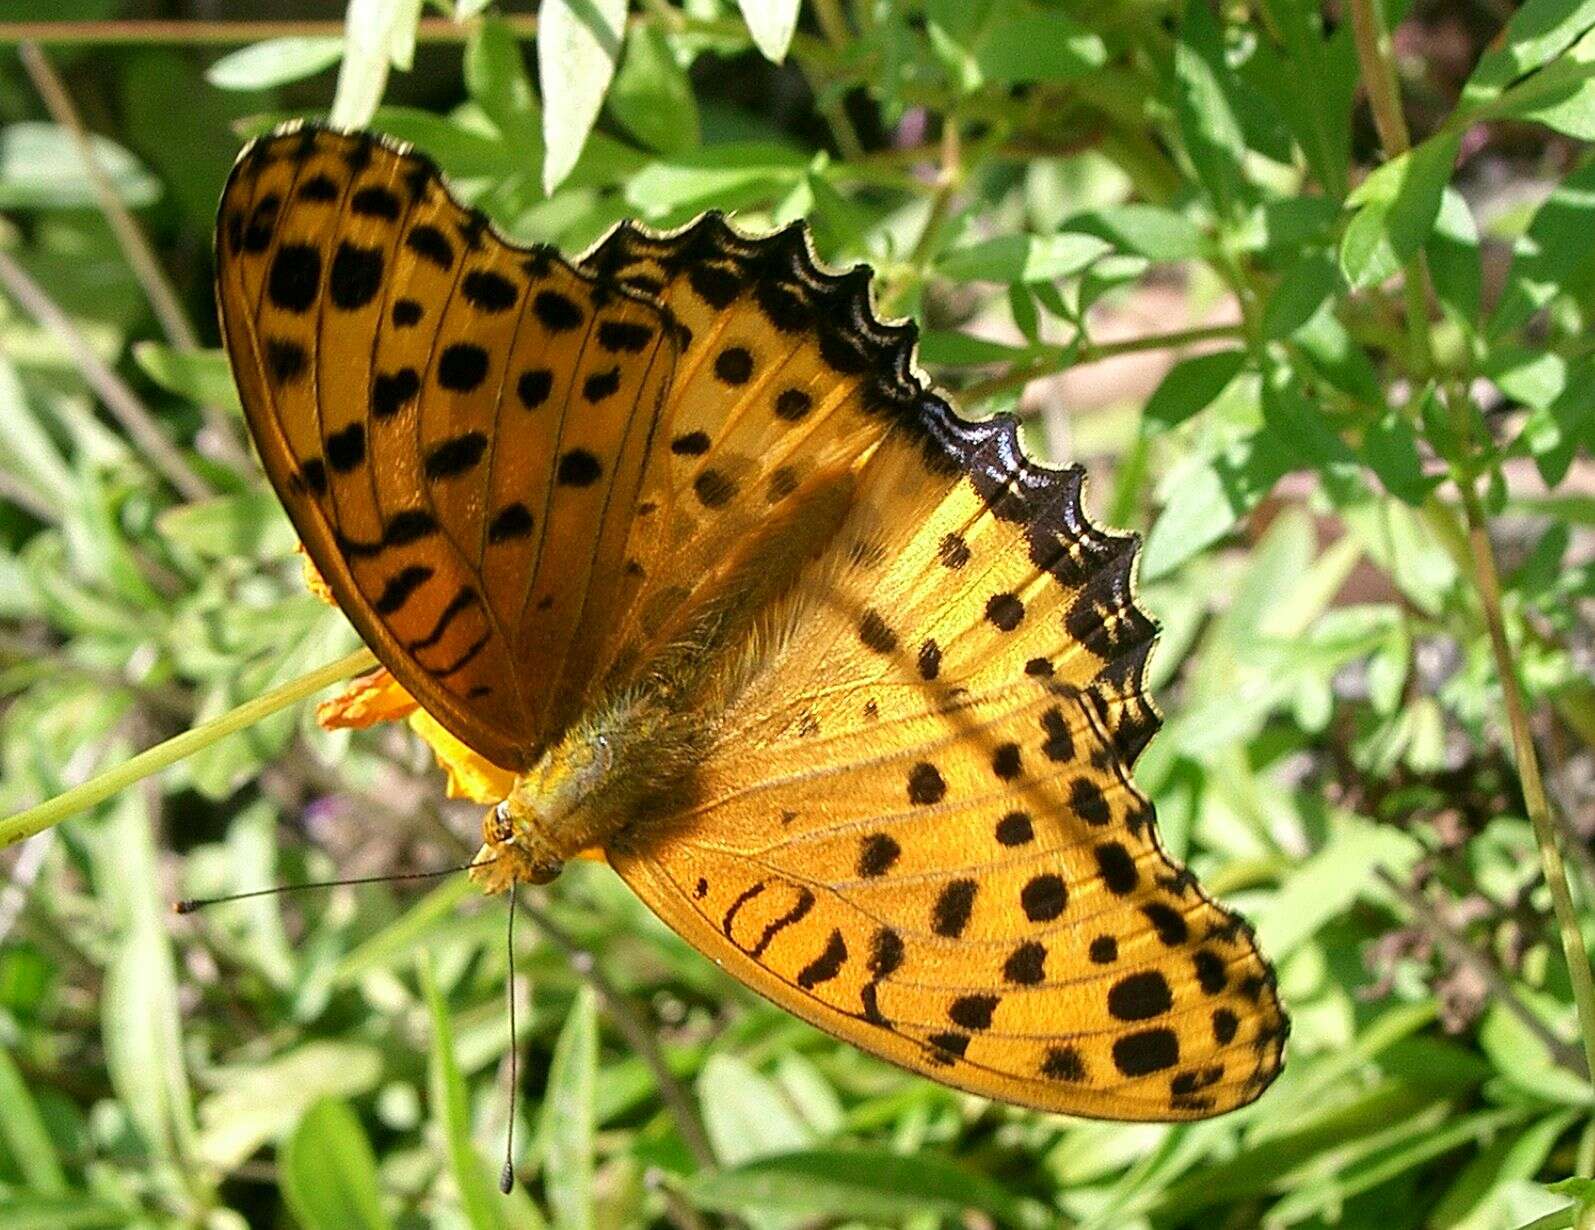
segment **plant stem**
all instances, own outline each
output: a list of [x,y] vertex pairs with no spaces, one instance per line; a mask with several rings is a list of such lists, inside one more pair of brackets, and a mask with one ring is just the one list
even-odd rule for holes
[[47,331],[64,344],[82,376],[149,459],[150,463],[188,500],[196,501],[214,494],[212,487],[192,469],[179,449],[168,439],[151,412],[115,371],[101,359],[71,319],[8,252],[0,251],[0,285]]
[[0,849],[4,849],[106,799],[134,783],[333,684],[376,665],[376,658],[364,648],[293,680],[218,717],[179,734],[84,783],[34,807],[0,821]]
[[1084,342],[1077,348],[1065,346],[1044,360],[968,386],[956,392],[960,403],[968,405],[1023,387],[1031,381],[1074,367],[1127,354],[1182,347],[1208,341],[1245,339],[1247,329],[1240,323],[1196,327],[1100,343]]
[[[1503,616],[1498,570],[1484,512],[1476,491],[1474,474],[1453,466],[1452,479],[1461,496],[1468,543],[1468,568],[1478,594],[1506,707],[1514,758],[1554,909],[1580,1024],[1587,1076],[1595,1080],[1595,984],[1548,801]],[[1389,37],[1375,0],[1348,0],[1355,44],[1374,121],[1387,157],[1396,158],[1411,146],[1401,104]],[[1428,378],[1432,349],[1429,333],[1426,265],[1420,255],[1406,267],[1406,302],[1413,360],[1425,368],[1413,375]],[[1460,390],[1441,390],[1461,439],[1471,436]]]
[[[62,79],[39,46],[26,41],[19,47],[20,57],[36,89],[55,122],[71,135],[103,215],[119,244],[169,342],[177,350],[190,353],[199,350],[199,342],[173,287],[140,226],[100,165],[89,134]],[[235,425],[219,407],[207,404],[200,407],[220,458],[235,469],[246,470],[252,463],[236,433]]]
[[1581,1029],[1587,1072],[1595,1078],[1595,987],[1588,951],[1582,934],[1541,773],[1538,756],[1503,619],[1498,571],[1483,512],[1472,477],[1457,475],[1469,537],[1474,583],[1479,595],[1506,707],[1514,754],[1526,808],[1535,834],[1560,934]]

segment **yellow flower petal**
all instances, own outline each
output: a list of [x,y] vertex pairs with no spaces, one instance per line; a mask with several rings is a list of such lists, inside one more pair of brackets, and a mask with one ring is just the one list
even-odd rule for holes
[[477,754],[450,733],[424,710],[418,708],[408,716],[410,725],[430,746],[447,775],[446,794],[451,798],[462,798],[484,804],[495,804],[510,794],[516,774],[503,769]]
[[418,710],[418,704],[384,667],[352,681],[340,695],[319,704],[316,709],[317,722],[325,729],[364,728],[380,722],[402,720]]
[[303,578],[309,592],[329,606],[338,606],[336,600],[302,543],[296,545],[296,549],[301,556]]

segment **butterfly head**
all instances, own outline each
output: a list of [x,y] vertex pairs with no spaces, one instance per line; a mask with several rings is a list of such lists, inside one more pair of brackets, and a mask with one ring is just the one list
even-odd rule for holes
[[483,819],[483,845],[473,862],[481,865],[472,869],[471,878],[484,892],[495,893],[520,883],[545,884],[557,877],[566,859],[601,841],[606,834],[595,831],[592,802],[614,765],[613,747],[609,736],[598,732],[587,738],[562,740],[516,781],[509,795],[490,810]]

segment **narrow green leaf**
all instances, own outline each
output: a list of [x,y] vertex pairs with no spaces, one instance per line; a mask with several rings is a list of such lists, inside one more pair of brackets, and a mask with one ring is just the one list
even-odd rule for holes
[[309,1230],[389,1230],[391,1223],[382,1207],[374,1153],[355,1113],[343,1102],[325,1098],[311,1106],[280,1150],[281,1188],[296,1217]]
[[1171,495],[1148,535],[1140,571],[1148,581],[1167,574],[1186,560],[1222,538],[1271,491],[1274,484],[1291,468],[1293,451],[1266,429],[1233,445],[1216,459],[1179,472],[1178,482],[1171,474]]
[[1358,289],[1382,282],[1403,267],[1427,240],[1440,209],[1442,197],[1459,148],[1459,137],[1443,132],[1376,169],[1348,198],[1348,205],[1358,207],[1343,235],[1340,252],[1341,268],[1351,286]]
[[337,63],[343,55],[343,41],[341,37],[292,36],[267,40],[244,47],[215,61],[205,72],[205,79],[217,88],[233,90],[260,90],[310,77]]
[[[77,209],[97,207],[97,197],[73,136],[64,129],[52,123],[27,121],[7,124],[0,132],[0,209]],[[95,162],[123,202],[135,208],[151,204],[161,197],[161,185],[132,153],[108,139],[97,135],[90,137]]]
[[242,407],[225,351],[218,349],[182,351],[161,343],[146,340],[134,343],[133,354],[141,369],[161,387],[194,403],[220,406],[241,415]]
[[609,91],[607,106],[616,119],[641,143],[663,154],[679,153],[696,148],[700,140],[700,119],[690,79],[677,58],[670,37],[656,26],[647,26],[629,32],[619,69]]
[[1047,237],[1019,235],[1000,236],[946,252],[938,262],[938,269],[943,275],[960,281],[1027,282],[1051,281],[1073,276],[1111,249],[1106,241],[1091,235],[1065,233]]
[[543,100],[543,130],[545,153],[542,179],[544,191],[550,194],[564,181],[576,163],[601,106],[618,61],[625,24],[627,0],[545,0],[539,9],[538,46],[539,79]]
[[1595,246],[1589,239],[1595,232],[1595,161],[1588,162],[1569,174],[1540,206],[1523,237],[1518,241],[1501,298],[1490,321],[1489,336],[1497,338],[1518,327],[1560,293],[1581,299],[1595,282]]
[[67,1192],[66,1179],[38,1109],[9,1051],[0,1046],[0,1107],[6,1108],[0,1115],[0,1139],[4,1140],[7,1152],[14,1159],[26,1186],[38,1195],[51,1196]]
[[1460,193],[1448,185],[1444,191],[1439,212],[1426,248],[1432,283],[1439,301],[1455,320],[1471,330],[1477,328],[1479,320],[1482,275],[1479,234],[1470,208]]
[[447,1146],[449,1165],[466,1219],[475,1230],[494,1230],[505,1225],[501,1202],[490,1181],[488,1167],[471,1141],[468,1091],[456,1057],[453,1026],[446,999],[438,986],[431,953],[423,949],[418,965],[421,985],[427,1002],[432,1032],[428,1063],[428,1086],[433,1117]]
[[1150,428],[1160,430],[1170,429],[1188,420],[1213,402],[1245,366],[1247,356],[1244,350],[1235,349],[1190,357],[1180,361],[1171,368],[1146,403],[1142,416]]
[[1504,30],[1480,59],[1463,90],[1462,104],[1469,109],[1489,103],[1515,82],[1552,61],[1595,24],[1595,0],[1528,0],[1514,11]]
[[380,102],[391,65],[409,68],[422,0],[349,0],[345,18],[344,54],[329,118],[334,126],[356,128],[368,125]]
[[1223,31],[1206,0],[1187,0],[1174,53],[1174,73],[1176,85],[1176,114],[1183,143],[1199,180],[1221,216],[1237,217],[1248,190],[1241,170],[1246,151],[1245,136],[1226,87],[1231,72],[1225,61]]
[[1034,1226],[1039,1210],[1032,1212],[996,1183],[922,1151],[907,1156],[882,1150],[814,1149],[755,1159],[725,1170],[699,1172],[685,1184],[691,1199],[702,1208],[735,1213],[781,1213],[803,1217],[893,1223],[917,1213],[954,1221],[971,1213],[988,1215],[1004,1226]]
[[1117,251],[1132,253],[1157,261],[1172,261],[1200,257],[1206,249],[1206,240],[1200,229],[1182,214],[1168,208],[1138,203],[1129,203],[1095,210],[1071,217],[1066,224],[1069,231],[1096,236],[1112,244]]
[[1419,506],[1443,479],[1443,474],[1425,475],[1415,432],[1405,416],[1390,408],[1365,434],[1359,451],[1363,460],[1374,472],[1388,492],[1407,503]]
[[784,60],[796,28],[801,0],[738,0],[739,6],[755,44],[767,59],[778,64]]
[[546,1196],[556,1230],[592,1230],[595,1223],[592,1186],[595,1119],[594,1113],[598,1042],[595,997],[585,985],[579,992],[558,1037],[551,1062],[542,1114],[541,1134]]
[[0,1230],[118,1230],[138,1223],[133,1209],[103,1200],[85,1196],[56,1197],[9,1194],[0,1206]]
[[1313,317],[1340,286],[1339,273],[1333,260],[1324,252],[1310,251],[1286,270],[1265,304],[1262,319],[1262,335],[1271,341],[1288,337]]
[[[511,149],[515,162],[530,166],[543,147],[539,111],[519,41],[509,26],[500,19],[487,16],[476,25],[466,45],[464,76],[468,93],[498,129],[501,144]],[[509,166],[498,172],[501,177],[512,172]]]

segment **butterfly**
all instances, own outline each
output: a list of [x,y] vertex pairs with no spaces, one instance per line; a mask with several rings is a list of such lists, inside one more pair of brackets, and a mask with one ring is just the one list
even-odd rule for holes
[[580,259],[502,239],[482,214],[457,204],[428,158],[379,136],[302,124],[248,145],[226,185],[217,222],[217,294],[225,341],[260,458],[312,560],[375,655],[441,726],[516,779],[488,815],[474,878],[486,892],[552,879],[562,862],[593,846],[657,916],[710,959],[782,1007],[864,1050],[954,1087],[1024,1106],[1103,1118],[1166,1121],[1207,1117],[1253,1101],[1279,1072],[1287,1028],[1271,971],[1244,920],[1213,902],[1160,848],[1153,809],[1129,771],[1161,720],[1142,683],[1156,628],[1133,599],[1137,538],[1096,528],[1082,509],[1083,472],[1027,458],[1013,416],[966,421],[917,372],[914,325],[877,320],[866,266],[836,273],[819,265],[801,224],[754,238],[712,213],[670,234],[623,222]]

